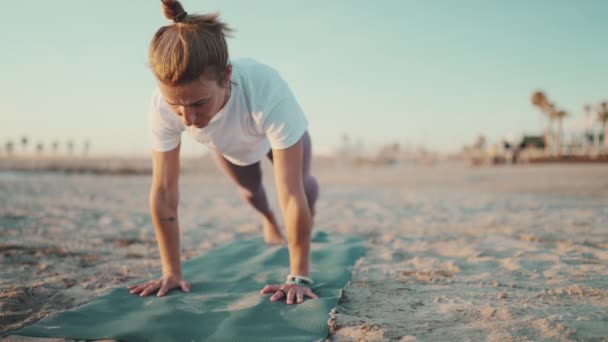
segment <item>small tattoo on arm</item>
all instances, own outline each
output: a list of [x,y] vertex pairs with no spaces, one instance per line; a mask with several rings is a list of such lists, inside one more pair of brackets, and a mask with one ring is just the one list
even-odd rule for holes
[[164,217],[160,218],[160,221],[164,221],[173,222],[177,220],[177,218],[172,216],[168,217]]

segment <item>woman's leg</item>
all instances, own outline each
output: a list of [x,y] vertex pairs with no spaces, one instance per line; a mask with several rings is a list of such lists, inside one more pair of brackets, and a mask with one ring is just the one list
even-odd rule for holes
[[315,213],[315,209],[317,200],[319,196],[319,186],[317,181],[315,177],[311,175],[312,144],[308,132],[306,132],[303,140],[304,144],[304,162],[303,177],[304,187],[311,214],[314,218]]
[[280,232],[274,215],[270,208],[262,182],[262,174],[259,162],[251,165],[243,166],[239,166],[232,163],[217,151],[213,153],[217,165],[236,185],[243,199],[247,202],[263,215],[263,230],[265,242],[271,244],[284,243],[284,239]]

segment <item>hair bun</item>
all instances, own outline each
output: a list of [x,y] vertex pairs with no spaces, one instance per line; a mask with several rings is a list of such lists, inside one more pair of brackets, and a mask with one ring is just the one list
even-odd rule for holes
[[186,17],[187,16],[187,12],[184,11],[176,16],[173,20],[174,23],[178,23],[183,21]]
[[176,0],[161,0],[162,5],[161,10],[163,14],[167,19],[171,20],[175,23],[182,22],[187,15],[187,13],[184,9],[180,2]]

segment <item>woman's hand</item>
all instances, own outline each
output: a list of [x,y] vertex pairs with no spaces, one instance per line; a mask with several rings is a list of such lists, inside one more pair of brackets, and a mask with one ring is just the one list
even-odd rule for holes
[[151,280],[145,283],[134,285],[129,286],[128,288],[131,294],[138,294],[143,297],[148,295],[153,292],[158,290],[157,295],[159,297],[163,296],[170,290],[177,287],[181,287],[182,292],[188,293],[190,289],[190,284],[180,275],[173,274],[163,275],[160,279]]
[[270,301],[276,301],[286,297],[286,304],[293,304],[295,299],[297,304],[303,303],[305,295],[313,299],[315,299],[319,297],[313,293],[311,289],[307,287],[294,284],[279,284],[277,285],[267,285],[261,290],[261,294],[275,293],[270,297]]

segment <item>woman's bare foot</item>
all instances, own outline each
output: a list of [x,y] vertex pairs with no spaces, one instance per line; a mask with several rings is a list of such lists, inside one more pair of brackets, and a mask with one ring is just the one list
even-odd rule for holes
[[283,244],[287,243],[280,231],[273,214],[269,214],[271,215],[264,216],[263,223],[263,235],[265,243],[271,245],[277,245]]

